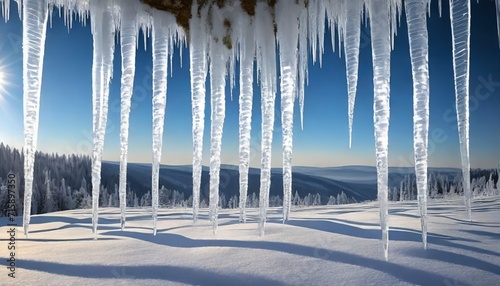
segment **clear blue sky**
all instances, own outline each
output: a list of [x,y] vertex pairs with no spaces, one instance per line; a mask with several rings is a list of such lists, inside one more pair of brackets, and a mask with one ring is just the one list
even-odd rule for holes
[[[373,117],[373,94],[371,52],[369,30],[364,27],[362,33],[358,89],[355,110],[352,150],[348,148],[347,94],[344,58],[332,52],[329,31],[325,37],[325,52],[322,69],[318,63],[309,65],[309,85],[306,90],[304,131],[300,129],[298,101],[296,105],[293,165],[324,166],[375,165]],[[70,32],[55,12],[52,27],[48,27],[41,100],[38,149],[45,152],[90,154],[92,138],[92,98],[91,91],[92,39],[89,24],[85,27],[75,21]],[[470,133],[471,167],[495,168],[500,160],[500,51],[498,45],[494,1],[482,1],[478,4],[473,0],[472,7],[471,66],[470,87],[471,96]],[[459,145],[456,125],[450,25],[447,1],[443,1],[443,18],[438,17],[437,3],[433,0],[432,15],[429,19],[431,95],[430,110],[429,165],[433,167],[460,167]],[[10,21],[0,21],[0,65],[7,82],[0,90],[0,141],[20,149],[23,144],[22,84],[22,25],[17,15],[17,7],[12,3]],[[391,78],[391,116],[389,134],[389,161],[391,166],[413,166],[412,88],[411,68],[405,19],[403,15],[392,55]],[[171,165],[192,164],[192,147],[189,60],[188,50],[184,48],[181,68],[179,49],[174,53],[173,77],[169,77],[162,163]],[[151,162],[151,112],[151,47],[149,39],[146,52],[141,42],[137,56],[137,69],[130,122],[129,162]],[[103,159],[119,161],[120,75],[120,50],[118,42],[116,48],[113,79],[111,85],[109,115]],[[227,89],[226,121],[224,127],[222,161],[228,164],[238,164],[238,87],[235,87],[233,102]],[[260,88],[255,85],[252,131],[252,166],[260,166]],[[273,167],[281,167],[281,131],[279,113],[277,113],[273,149]],[[208,164],[210,126],[210,107],[207,92],[206,121],[204,150],[205,158],[204,165]],[[487,81],[493,81],[497,85],[485,86]],[[279,111],[279,93],[276,107]]]

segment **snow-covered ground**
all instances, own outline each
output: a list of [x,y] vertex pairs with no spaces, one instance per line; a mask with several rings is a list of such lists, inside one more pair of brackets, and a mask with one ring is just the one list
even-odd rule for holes
[[90,210],[75,210],[33,216],[28,240],[22,234],[22,227],[17,227],[16,256],[16,279],[8,277],[7,261],[6,218],[1,218],[0,284],[5,285],[266,285],[450,285],[500,285],[500,198],[483,198],[473,202],[473,222],[467,221],[463,201],[430,200],[429,205],[429,249],[423,250],[419,231],[420,223],[415,202],[397,202],[390,205],[390,235],[389,262],[384,261],[377,202],[349,205],[312,207],[292,210],[290,222],[281,224],[281,209],[272,209],[265,236],[259,237],[257,227],[258,209],[249,210],[249,222],[245,224],[238,223],[238,210],[221,210],[220,224],[217,236],[212,235],[212,226],[207,220],[207,210],[201,210],[201,219],[196,226],[192,226],[190,209],[161,209],[158,218],[158,234],[153,236],[150,209],[128,209],[127,214],[127,227],[125,231],[120,230],[119,208],[107,208],[100,211],[98,240],[93,239]]

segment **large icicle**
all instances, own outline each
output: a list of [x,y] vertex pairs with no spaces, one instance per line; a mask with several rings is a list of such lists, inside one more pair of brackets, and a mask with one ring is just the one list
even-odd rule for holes
[[277,88],[276,81],[277,76],[276,71],[276,42],[274,38],[274,30],[272,17],[265,3],[259,2],[256,7],[256,18],[255,27],[256,35],[255,39],[257,51],[256,56],[257,69],[260,78],[261,96],[261,132],[262,136],[261,145],[261,163],[259,204],[260,210],[259,225],[260,235],[264,234],[271,179],[271,157],[275,111],[275,100]]
[[362,7],[362,0],[347,0],[345,5],[346,13],[342,14],[341,26],[342,34],[344,38],[343,42],[344,46],[348,91],[348,113],[349,135],[349,148],[351,148],[352,142],[352,129],[354,113],[355,99],[357,89],[359,58],[360,36],[360,30]]
[[111,0],[105,0],[107,1],[93,2],[90,7],[91,17],[91,25],[94,45],[93,54],[92,88],[93,98],[93,131],[94,135],[93,140],[92,169],[92,183],[93,215],[92,219],[93,225],[93,232],[97,237],[98,214],[98,210],[101,175],[101,162],[107,121],[109,90],[109,84],[112,76],[113,66],[115,23],[113,16],[113,8]]
[[190,57],[190,73],[192,113],[193,158],[193,169],[192,173],[193,179],[193,223],[197,223],[199,206],[202,168],[202,161],[203,141],[205,110],[205,98],[206,90],[205,86],[207,74],[207,32],[205,26],[205,20],[206,11],[200,13],[200,17],[196,17],[198,6],[194,4],[192,10],[192,17],[190,21],[190,45],[189,49]]
[[153,100],[152,104],[153,120],[152,148],[153,152],[152,175],[152,200],[153,222],[153,232],[156,236],[157,226],[157,217],[159,201],[158,189],[160,165],[162,150],[164,120],[167,96],[167,74],[169,54],[170,49],[169,45],[173,45],[172,40],[172,27],[175,23],[175,17],[169,14],[155,10],[153,17],[152,45],[153,67],[152,83],[153,95]]
[[427,246],[427,173],[429,110],[429,80],[428,57],[428,40],[426,12],[427,5],[429,5],[428,0],[405,0],[405,7],[408,30],[413,79],[414,131],[414,149],[415,169],[417,184],[419,211],[421,218],[422,239],[425,250]]
[[34,163],[36,150],[39,118],[40,94],[41,89],[45,44],[48,13],[48,6],[46,0],[24,0],[23,7],[23,82],[24,124],[24,170],[25,182],[23,222],[24,234],[28,235],[31,212],[31,203],[33,184]]
[[123,230],[125,226],[126,197],[127,169],[128,145],[129,116],[130,112],[135,72],[136,53],[136,49],[138,30],[135,6],[136,1],[125,1],[121,7],[121,25],[120,29],[121,45],[122,74],[121,79],[121,111],[120,134],[120,144],[121,148],[120,161],[119,193],[121,213],[121,229]]
[[297,54],[299,23],[298,21],[300,9],[299,5],[295,3],[291,3],[287,0],[279,0],[276,5],[275,11],[276,15],[277,32],[276,36],[279,44],[280,60],[280,68],[281,74],[280,78],[281,100],[281,113],[283,141],[283,190],[284,194],[283,205],[283,221],[288,221],[291,204],[292,182],[292,160],[293,126],[294,100],[294,95],[296,91],[297,67]]
[[246,222],[246,217],[245,210],[248,186],[248,178],[250,154],[250,144],[251,126],[252,112],[253,90],[253,80],[255,47],[255,43],[253,27],[250,17],[242,13],[239,18],[239,33],[238,37],[240,41],[239,57],[240,63],[240,77],[239,114],[239,192],[240,196],[239,203],[239,218],[240,222]]
[[210,157],[210,193],[209,212],[210,220],[213,224],[213,231],[215,235],[218,227],[219,188],[220,178],[221,152],[222,137],[225,114],[225,93],[228,59],[229,61],[230,52],[222,40],[226,33],[226,29],[220,19],[224,19],[221,10],[213,8],[211,16],[213,25],[212,36],[210,40],[210,47],[209,51],[210,59],[210,76],[211,98],[211,134]]
[[372,48],[374,95],[374,112],[375,142],[377,166],[377,178],[378,196],[380,211],[380,221],[382,233],[382,239],[385,259],[388,260],[388,242],[389,238],[388,217],[388,139],[389,119],[390,111],[389,107],[390,89],[390,58],[391,46],[390,11],[391,6],[389,2],[385,0],[372,0],[368,5],[370,21]]
[[464,197],[468,219],[472,221],[471,212],[471,200],[470,177],[469,144],[469,83],[470,31],[470,0],[450,0],[450,13],[452,33],[454,74],[455,80],[456,105],[462,166]]

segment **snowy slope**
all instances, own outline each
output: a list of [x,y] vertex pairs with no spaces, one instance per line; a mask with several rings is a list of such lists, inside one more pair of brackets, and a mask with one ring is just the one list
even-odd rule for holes
[[[258,209],[248,209],[248,222],[240,225],[238,210],[220,210],[218,234],[214,236],[207,218],[208,209],[201,209],[199,223],[193,227],[191,209],[160,210],[158,217],[158,233],[153,237],[150,209],[127,209],[127,228],[120,232],[120,212],[118,208],[105,208],[100,211],[98,240],[93,240],[91,221],[91,210],[76,210],[33,216],[29,239],[24,239],[21,226],[17,228],[18,262],[17,279],[8,278],[4,265],[0,269],[0,285],[283,285],[494,285],[500,281],[500,199],[484,198],[473,202],[474,222],[468,222],[462,199],[458,201],[429,200],[429,250],[423,250],[419,231],[420,223],[415,202],[390,203],[390,235],[389,262],[384,261],[380,238],[377,203],[295,209],[286,225],[281,223],[281,211],[271,208],[265,237],[259,237],[257,227]],[[5,265],[6,245],[6,218],[0,219],[1,246],[0,261]]]

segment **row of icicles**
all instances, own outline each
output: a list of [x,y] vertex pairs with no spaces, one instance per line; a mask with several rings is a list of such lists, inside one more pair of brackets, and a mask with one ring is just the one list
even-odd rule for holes
[[[155,235],[158,210],[158,181],[162,146],[164,114],[166,103],[168,66],[171,62],[175,45],[189,42],[192,112],[193,156],[193,222],[198,219],[201,180],[205,100],[205,81],[210,73],[211,138],[210,145],[210,200],[209,215],[215,233],[217,229],[220,158],[225,109],[225,87],[228,74],[232,91],[235,80],[235,61],[240,61],[239,84],[240,221],[246,222],[245,206],[247,198],[254,67],[255,62],[261,91],[262,129],[259,233],[263,236],[269,197],[275,102],[279,79],[283,141],[283,221],[289,220],[292,185],[292,140],[294,101],[298,97],[302,122],[309,53],[321,63],[324,47],[325,21],[331,30],[333,50],[337,38],[340,54],[343,45],[346,61],[348,94],[349,134],[349,147],[351,143],[353,115],[358,73],[361,22],[370,20],[374,77],[374,120],[377,166],[378,195],[384,254],[388,258],[388,142],[390,83],[390,55],[403,4],[401,0],[278,0],[273,10],[263,1],[257,1],[253,17],[244,12],[239,1],[234,1],[221,8],[209,3],[199,7],[194,0],[189,23],[189,38],[170,13],[152,9],[136,0],[21,0],[16,0],[23,20],[23,67],[25,158],[24,232],[27,236],[30,219],[34,161],[37,137],[40,93],[47,21],[52,18],[54,7],[63,12],[66,25],[70,26],[75,13],[84,24],[90,18],[94,46],[92,76],[93,122],[92,187],[93,205],[93,231],[97,236],[99,189],[103,148],[116,32],[120,33],[122,69],[121,88],[121,119],[120,132],[121,146],[119,191],[121,211],[121,228],[125,227],[126,180],[129,116],[135,70],[135,60],[139,30],[152,38],[153,72],[153,150],[152,193],[153,227]],[[427,154],[429,107],[429,91],[427,13],[430,9],[430,0],[404,0],[410,45],[414,92],[414,154],[423,244],[427,248]],[[466,206],[470,220],[470,207],[468,97],[470,22],[470,0],[450,0],[457,110]],[[9,0],[1,0],[4,18],[8,20],[10,4]],[[279,55],[279,76],[275,63]],[[495,1],[500,8],[500,0]]]

